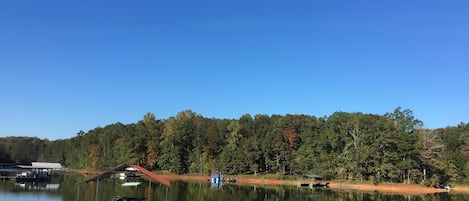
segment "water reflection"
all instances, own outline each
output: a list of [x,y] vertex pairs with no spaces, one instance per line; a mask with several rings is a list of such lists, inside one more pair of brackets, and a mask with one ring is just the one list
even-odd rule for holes
[[169,188],[160,184],[143,180],[139,181],[141,185],[131,186],[121,186],[125,181],[121,181],[117,179],[105,179],[101,181],[78,185],[79,182],[83,180],[83,176],[79,175],[68,175],[54,178],[48,183],[15,183],[14,181],[0,182],[0,200],[16,200],[63,201],[111,201],[115,196],[144,198],[151,201],[217,201],[221,200],[244,201],[276,201],[280,200],[289,201],[309,201],[314,200],[337,201],[356,201],[360,200],[369,201],[423,201],[454,200],[469,201],[469,194],[458,194],[454,192],[434,195],[421,195],[417,196],[384,194],[375,192],[371,193],[344,191],[336,191],[328,189],[317,189],[301,188],[289,186],[243,186],[235,184],[226,183],[220,186],[213,187],[210,182],[182,182],[180,181],[172,182]]
[[47,183],[39,182],[28,182],[16,183],[13,181],[5,181],[0,183],[0,200],[15,200],[28,201],[32,200],[37,201],[61,201],[63,200],[59,190],[60,184]]
[[15,183],[15,185],[20,187],[26,190],[58,190],[60,186],[60,184],[55,184],[48,182],[23,182],[19,183]]

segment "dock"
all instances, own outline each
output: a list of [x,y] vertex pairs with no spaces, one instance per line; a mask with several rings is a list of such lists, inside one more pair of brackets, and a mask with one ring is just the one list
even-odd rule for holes
[[17,177],[15,176],[10,176],[0,175],[0,181],[8,181],[13,180]]
[[327,182],[323,183],[319,182],[315,183],[307,183],[303,182],[301,183],[297,186],[302,187],[317,188],[327,188],[329,187],[329,183]]
[[53,173],[57,173],[65,170],[60,163],[36,162],[31,162],[31,165],[17,165],[10,163],[0,163],[0,181],[7,181],[14,180],[18,182],[25,182],[30,181],[34,182],[39,181],[50,181]]
[[319,175],[313,174],[309,173],[311,174],[304,174],[300,177],[302,177],[303,181],[298,184],[299,187],[320,188],[328,188],[329,186],[329,182],[323,181],[323,177]]

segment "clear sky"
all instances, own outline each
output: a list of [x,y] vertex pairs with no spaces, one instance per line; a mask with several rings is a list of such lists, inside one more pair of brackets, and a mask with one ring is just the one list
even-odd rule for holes
[[0,4],[0,136],[34,136],[51,139],[73,138],[80,129],[85,131],[117,122],[134,123],[142,119],[146,112],[153,112],[158,119],[165,119],[189,108],[205,117],[226,118],[238,118],[244,114],[304,114],[318,116],[330,115],[336,111],[382,114],[393,111],[398,106],[411,109],[427,128],[438,128],[469,121],[469,1],[397,0],[350,0],[260,1],[246,0],[135,1],[123,0],[101,1],[89,0],[71,1],[3,0]]

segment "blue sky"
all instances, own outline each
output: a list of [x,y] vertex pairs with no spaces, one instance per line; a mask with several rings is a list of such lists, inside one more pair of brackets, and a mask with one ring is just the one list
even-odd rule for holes
[[158,119],[165,119],[189,108],[205,117],[226,118],[238,118],[244,114],[304,114],[318,116],[330,115],[336,111],[382,114],[393,111],[397,107],[409,108],[429,128],[438,128],[469,121],[469,15],[467,1],[277,1],[218,1],[27,1],[0,1],[0,136],[34,136],[51,139],[73,138],[80,129],[85,131],[116,122],[133,123],[141,120],[146,112],[153,112]]

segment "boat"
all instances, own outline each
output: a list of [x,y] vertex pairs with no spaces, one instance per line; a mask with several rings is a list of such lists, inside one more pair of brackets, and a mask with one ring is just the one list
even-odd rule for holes
[[[138,197],[123,197],[119,195],[113,197],[112,201],[146,201],[146,198]],[[122,187],[137,187],[142,183],[140,182],[126,182],[121,184]]]
[[125,180],[131,178],[139,177],[139,176],[132,172],[123,172],[119,173],[115,176],[121,180]]
[[16,181],[49,181],[51,180],[51,176],[49,172],[45,171],[20,171],[16,176]]
[[140,185],[142,183],[140,182],[126,182],[122,184],[121,185],[121,186],[126,187],[136,187]]

